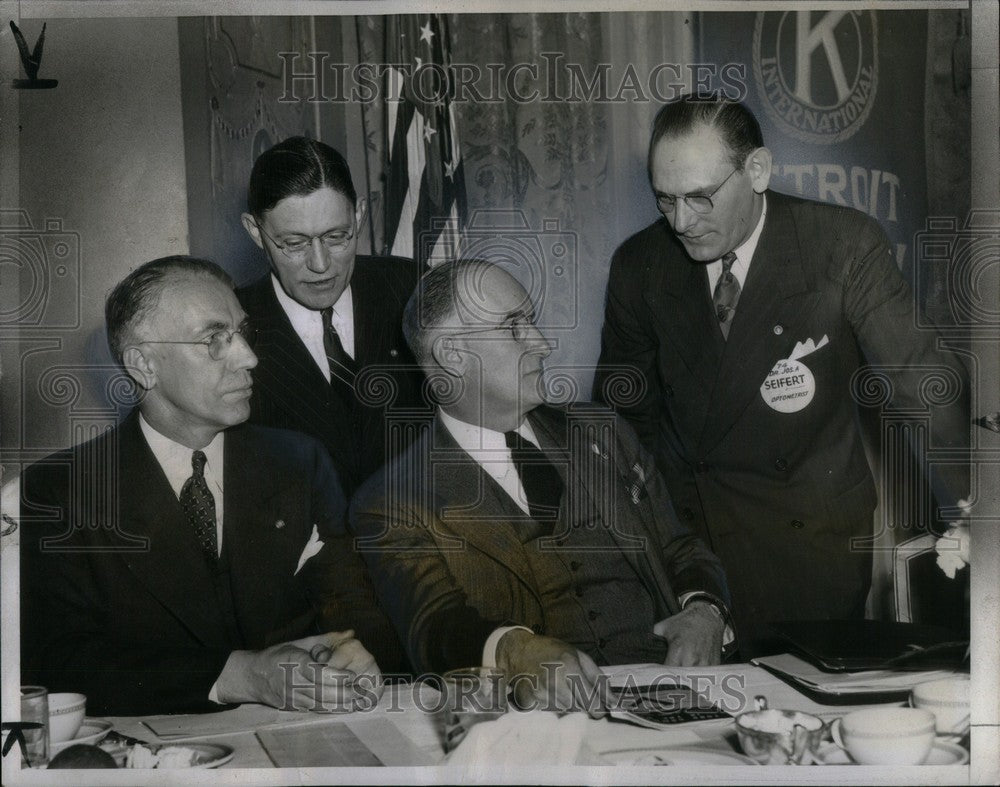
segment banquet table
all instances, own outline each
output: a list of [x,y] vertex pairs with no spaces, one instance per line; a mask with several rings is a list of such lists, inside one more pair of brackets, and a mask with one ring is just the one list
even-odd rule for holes
[[[308,750],[301,761],[276,761],[262,742],[268,731],[281,730],[289,741],[312,730],[331,729],[332,719],[342,723],[340,736],[328,744],[335,747],[349,728],[376,755],[371,764],[419,766],[441,764],[444,756],[435,708],[439,703],[437,691],[426,683],[390,684],[375,709],[334,714],[283,711],[260,705],[246,705],[216,713],[183,717],[108,717],[116,732],[154,744],[187,742],[216,743],[232,747],[234,756],[222,768],[310,767]],[[615,668],[609,672],[618,678],[632,670],[631,674],[648,678],[652,669],[703,690],[733,716],[754,708],[754,697],[765,696],[769,707],[808,712],[827,720],[868,705],[824,705],[816,702],[765,669],[748,664],[729,665],[693,668],[641,667]],[[609,764],[603,757],[609,752],[658,747],[697,747],[736,754],[740,749],[733,724],[701,722],[673,726],[665,730],[647,729],[607,719],[586,719],[578,765]],[[161,738],[152,732],[168,728],[185,737]]]

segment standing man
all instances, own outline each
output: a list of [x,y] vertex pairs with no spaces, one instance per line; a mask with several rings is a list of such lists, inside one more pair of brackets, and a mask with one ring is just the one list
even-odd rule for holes
[[423,277],[404,314],[404,331],[411,348],[442,397],[434,422],[421,438],[366,483],[352,501],[351,521],[359,549],[369,561],[379,597],[397,628],[416,669],[439,671],[482,663],[499,666],[509,677],[528,676],[517,688],[521,701],[554,700],[558,708],[591,707],[579,690],[592,691],[599,664],[649,662],[688,666],[719,663],[723,646],[728,593],[718,559],[676,520],[662,480],[629,426],[606,408],[588,405],[576,411],[548,407],[542,403],[539,381],[550,345],[533,323],[533,308],[525,289],[503,269],[485,262],[467,261],[438,265]]
[[[726,567],[743,657],[768,651],[766,621],[862,618],[871,579],[872,553],[852,544],[872,534],[876,492],[859,433],[851,383],[866,360],[889,377],[895,406],[931,412],[932,448],[964,449],[969,445],[968,386],[963,366],[950,353],[940,350],[935,332],[918,329],[911,292],[899,272],[884,233],[874,220],[850,208],[811,202],[770,191],[771,158],[755,118],[744,105],[718,99],[684,99],[664,106],[655,119],[648,160],[650,182],[663,218],[624,242],[612,259],[595,397],[618,407],[656,457],[681,517],[706,539]],[[952,505],[967,492],[968,479],[959,471],[935,477],[940,502]],[[928,374],[940,375],[949,391],[936,402],[921,392],[921,380]],[[614,401],[624,375],[639,375],[630,401]]]
[[22,486],[21,575],[22,682],[87,694],[88,710],[96,714],[134,715],[219,709],[219,703],[258,702],[284,708],[320,709],[360,700],[358,677],[367,676],[368,700],[378,695],[380,670],[368,647],[389,671],[399,668],[399,648],[344,528],[346,502],[326,452],[317,441],[290,432],[246,425],[256,357],[250,347],[251,331],[228,276],[213,263],[189,257],[167,257],[139,266],[114,289],[105,308],[111,350],[140,390],[141,402],[121,425],[81,445],[54,455],[26,469]]
[[261,154],[252,170],[243,227],[268,258],[270,274],[236,293],[258,331],[258,359],[250,421],[300,431],[318,438],[328,449],[348,496],[399,447],[400,433],[388,430],[384,419],[390,408],[421,407],[421,377],[400,332],[402,310],[419,277],[418,265],[407,259],[357,256],[358,239],[365,217],[366,201],[357,197],[346,161],[337,151],[315,140],[294,136]]

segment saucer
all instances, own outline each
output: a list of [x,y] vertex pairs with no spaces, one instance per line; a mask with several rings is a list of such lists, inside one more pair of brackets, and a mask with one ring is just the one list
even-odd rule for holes
[[77,744],[96,744],[108,734],[112,728],[111,722],[93,718],[85,718],[77,734],[73,739],[61,742],[50,742],[50,758],[69,746]]
[[[967,763],[969,759],[969,753],[958,744],[939,740],[935,740],[926,759],[921,765],[932,765],[936,766],[951,765],[961,765]],[[856,765],[848,753],[835,744],[831,743],[821,748],[815,755],[819,765]]]

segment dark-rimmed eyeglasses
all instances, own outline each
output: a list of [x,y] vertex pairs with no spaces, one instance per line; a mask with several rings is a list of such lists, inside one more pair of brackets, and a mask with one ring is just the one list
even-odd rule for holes
[[[711,192],[705,195],[695,194],[680,197],[691,210],[702,215],[710,213],[714,207],[713,198],[739,169],[735,167],[720,184]],[[658,210],[665,214],[674,211],[678,197],[673,195],[661,194],[656,196]]]
[[313,242],[318,239],[326,251],[333,253],[343,252],[349,247],[355,236],[355,230],[332,230],[321,235],[313,236],[297,236],[280,243],[266,232],[261,225],[257,224],[258,230],[277,248],[289,259],[296,262],[303,262],[313,246]]
[[531,332],[535,328],[534,315],[522,311],[514,313],[505,321],[480,329],[457,331],[448,334],[453,336],[474,335],[505,329],[509,330],[513,339],[518,342],[523,342],[527,340]]
[[216,331],[206,338],[198,341],[156,340],[144,340],[138,343],[186,345],[203,345],[207,347],[209,355],[213,360],[222,360],[228,352],[236,335],[240,335],[252,350],[255,343],[257,333],[255,328],[248,321],[244,321],[236,330],[222,329]]

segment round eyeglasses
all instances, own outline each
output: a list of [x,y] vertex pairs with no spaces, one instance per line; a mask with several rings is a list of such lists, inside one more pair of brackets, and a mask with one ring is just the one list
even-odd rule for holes
[[332,253],[344,252],[349,247],[355,236],[355,230],[332,230],[321,235],[313,236],[294,236],[280,243],[266,232],[258,222],[256,226],[261,233],[265,237],[289,259],[296,262],[300,262],[305,260],[313,246],[313,242],[318,239],[326,251]]
[[141,343],[187,345],[203,345],[207,347],[209,355],[213,360],[220,360],[224,358],[231,347],[234,336],[240,335],[250,348],[254,347],[258,331],[248,321],[244,321],[236,330],[222,329],[216,331],[206,338],[199,341],[153,340],[143,340]]
[[661,213],[669,213],[675,210],[677,199],[682,199],[689,208],[696,213],[704,215],[710,213],[714,207],[712,199],[739,169],[735,167],[720,184],[711,193],[704,195],[695,194],[678,197],[673,195],[663,194],[656,194],[657,206]]

